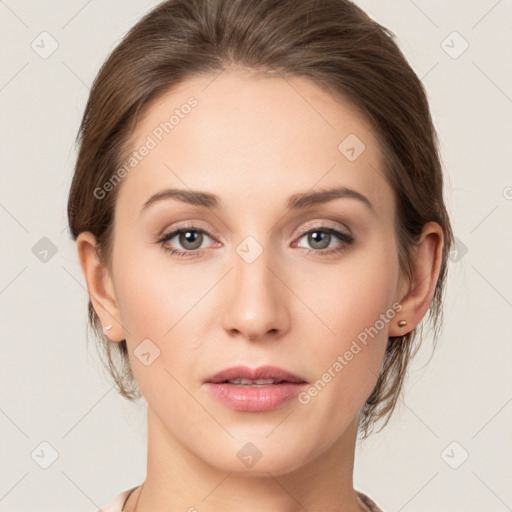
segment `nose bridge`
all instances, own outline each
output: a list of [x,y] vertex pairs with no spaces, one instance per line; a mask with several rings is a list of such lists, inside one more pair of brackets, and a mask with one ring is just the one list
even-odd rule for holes
[[273,260],[267,237],[261,243],[252,236],[248,236],[234,249],[232,278],[229,285],[228,298],[224,317],[225,329],[230,330],[234,329],[245,335],[249,339],[255,339],[263,337],[270,331],[283,329],[287,315],[282,290],[283,285],[275,275],[274,267],[279,266]]
[[249,240],[245,240],[236,248],[236,252],[233,275],[235,282],[235,289],[237,294],[243,295],[244,300],[251,297],[257,298],[260,300],[265,300],[269,294],[269,288],[273,287],[271,276],[270,266],[272,263],[270,260],[270,250],[259,245],[257,247],[254,241]]

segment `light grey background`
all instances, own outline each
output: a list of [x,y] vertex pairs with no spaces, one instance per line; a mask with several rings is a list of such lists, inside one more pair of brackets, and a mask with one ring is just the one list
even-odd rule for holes
[[[0,364],[0,512],[43,511],[95,511],[124,490],[143,481],[146,469],[146,404],[131,405],[119,398],[102,371],[92,342],[87,350],[85,331],[87,292],[66,222],[66,201],[76,155],[74,141],[92,80],[108,54],[130,27],[157,2],[146,0],[76,0],[63,2],[0,0],[0,77],[1,153],[0,221],[2,229],[0,296],[2,338]],[[447,201],[459,247],[452,256],[443,335],[432,360],[429,339],[411,365],[404,395],[387,429],[357,447],[354,486],[370,495],[386,512],[471,512],[512,510],[511,462],[512,388],[510,377],[512,358],[511,314],[512,310],[512,172],[510,147],[512,142],[512,1],[361,0],[356,2],[378,21],[395,32],[411,65],[425,83],[439,136],[446,175]],[[53,38],[59,47],[45,59],[39,54],[50,51]],[[52,453],[58,458],[45,470],[41,466],[51,462]],[[44,253],[53,243],[56,253]]]

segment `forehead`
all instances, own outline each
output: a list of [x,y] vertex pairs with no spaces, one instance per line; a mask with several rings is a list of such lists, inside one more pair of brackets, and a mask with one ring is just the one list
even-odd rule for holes
[[242,206],[257,205],[265,197],[272,203],[279,194],[288,197],[296,192],[341,185],[356,189],[371,199],[377,211],[388,209],[393,195],[383,176],[380,150],[372,132],[373,128],[350,102],[334,98],[315,83],[304,77],[266,77],[241,70],[226,70],[219,74],[201,75],[183,82],[154,101],[139,120],[132,138],[132,150],[137,151],[144,146],[151,147],[123,180],[119,202],[127,202],[140,208],[150,195],[166,187],[207,190]]

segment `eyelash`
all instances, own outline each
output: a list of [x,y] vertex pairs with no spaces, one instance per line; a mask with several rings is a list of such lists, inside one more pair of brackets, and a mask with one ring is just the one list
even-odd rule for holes
[[[334,249],[327,250],[317,249],[307,249],[307,254],[316,253],[314,254],[324,257],[337,256],[349,249],[355,240],[353,236],[330,227],[320,225],[311,228],[300,233],[299,240],[310,233],[317,232],[323,232],[334,236],[344,243],[341,247]],[[180,226],[165,234],[160,238],[156,240],[161,246],[164,251],[180,258],[187,258],[192,259],[201,256],[202,250],[188,251],[179,251],[164,244],[178,234],[189,231],[205,234],[212,239],[213,235],[207,230],[191,225],[186,226]]]

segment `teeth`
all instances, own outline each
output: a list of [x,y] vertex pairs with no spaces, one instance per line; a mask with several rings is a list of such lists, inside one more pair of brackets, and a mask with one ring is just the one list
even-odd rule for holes
[[232,379],[228,381],[230,383],[236,385],[266,385],[275,384],[281,382],[281,381],[270,378],[271,379],[258,379],[254,380],[242,378],[235,378],[237,379]]

